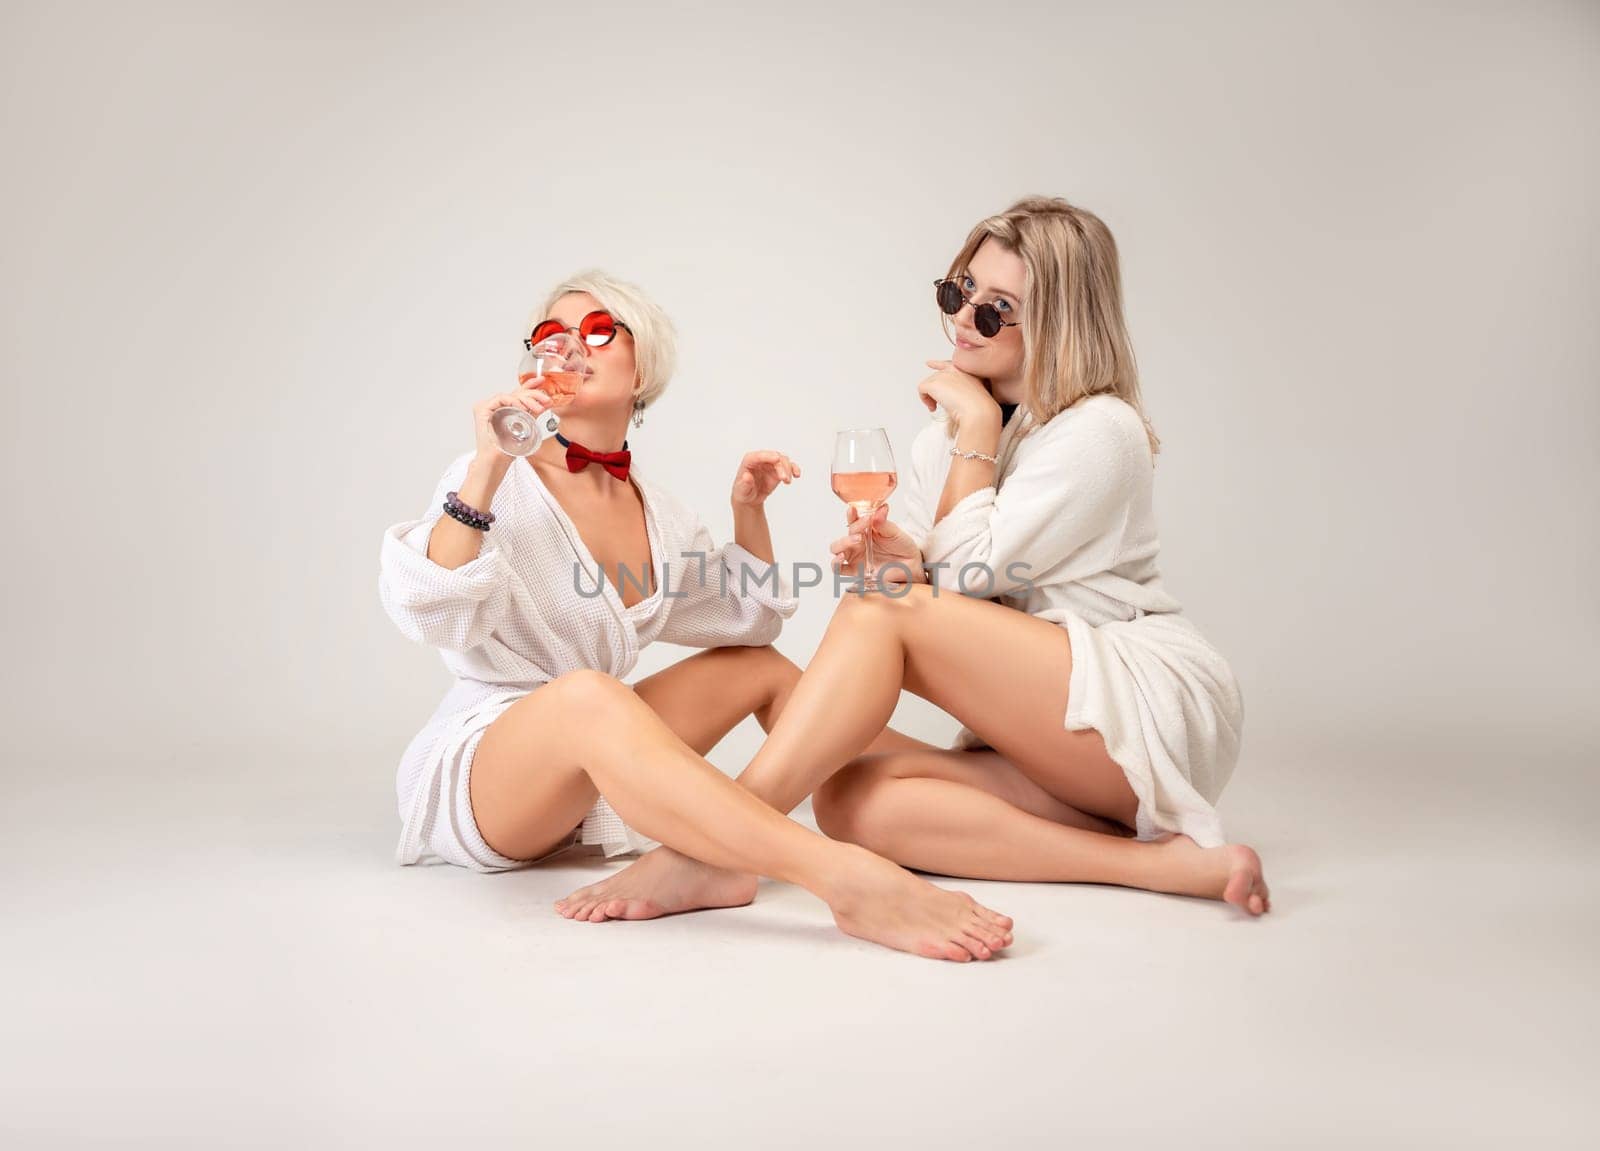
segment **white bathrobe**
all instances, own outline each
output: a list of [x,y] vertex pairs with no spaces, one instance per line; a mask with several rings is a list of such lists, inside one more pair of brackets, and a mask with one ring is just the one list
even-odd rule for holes
[[[933,572],[938,587],[998,601],[1066,628],[1073,660],[1063,725],[1070,730],[1094,729],[1102,734],[1109,754],[1122,768],[1138,800],[1136,833],[1145,840],[1169,831],[1188,834],[1204,847],[1225,843],[1215,804],[1237,761],[1243,717],[1241,688],[1226,660],[1206,641],[1163,586],[1156,561],[1159,547],[1152,505],[1153,460],[1143,423],[1133,406],[1109,393],[1087,397],[1040,426],[1022,406],[1007,421],[997,451],[997,483],[966,495],[936,526],[932,523],[951,465],[950,438],[941,412],[915,438],[901,524],[922,546],[925,563],[950,565]],[[985,747],[980,737],[963,726],[954,747]]]
[[[438,648],[456,682],[406,749],[396,775],[402,829],[396,860],[411,865],[427,854],[481,871],[503,870],[532,862],[506,858],[487,846],[473,821],[468,789],[473,753],[486,728],[519,698],[569,671],[592,668],[620,678],[631,672],[643,647],[654,640],[701,648],[771,643],[799,604],[779,570],[732,541],[719,548],[696,514],[633,467],[631,475],[643,497],[653,573],[651,595],[627,608],[613,585],[602,577],[575,526],[529,462],[515,462],[493,498],[494,525],[483,536],[478,557],[453,570],[427,559],[427,542],[448,491],[459,489],[472,456],[467,452],[449,466],[422,517],[388,527],[381,545],[379,592],[385,611],[409,639]],[[656,843],[626,825],[601,797],[587,815],[574,841],[603,845],[606,855],[648,849]],[[626,570],[621,578],[642,582],[643,572]],[[537,770],[537,749],[529,749],[529,770]]]

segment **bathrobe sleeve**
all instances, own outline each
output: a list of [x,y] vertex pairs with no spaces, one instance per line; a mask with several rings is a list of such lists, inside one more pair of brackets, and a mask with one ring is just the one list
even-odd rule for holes
[[458,490],[465,477],[471,453],[460,456],[442,476],[424,516],[389,527],[384,533],[380,555],[379,592],[384,610],[408,639],[446,650],[461,652],[480,645],[489,637],[509,605],[510,570],[492,528],[483,534],[479,555],[456,569],[446,568],[427,557],[428,539],[440,516],[447,491]]
[[942,487],[934,487],[941,482],[936,479],[932,464],[946,439],[942,420],[936,420],[925,426],[914,440],[911,451],[911,473],[908,483],[901,489],[903,500],[897,523],[924,551],[927,538],[932,526],[932,518]]
[[766,563],[733,540],[718,548],[708,528],[689,510],[677,504],[689,540],[677,568],[670,573],[672,603],[659,640],[680,645],[705,648],[721,646],[763,646],[777,639],[785,621],[797,611],[798,602],[777,563]]
[[[1136,417],[1127,420],[1099,406],[1060,413],[1018,445],[1016,464],[997,489],[993,484],[968,494],[928,531],[923,546],[925,565],[946,565],[929,574],[934,583],[986,598],[1016,592],[1043,578],[1070,578],[1077,559],[1096,571],[1103,567],[1105,549],[1117,549],[1138,489],[1139,468],[1149,469],[1148,442]],[[961,580],[960,570],[968,564],[982,565]],[[926,492],[926,499],[936,505],[942,492]]]

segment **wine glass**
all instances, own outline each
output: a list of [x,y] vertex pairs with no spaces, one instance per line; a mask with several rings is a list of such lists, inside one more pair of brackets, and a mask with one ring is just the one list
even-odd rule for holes
[[536,417],[519,407],[509,406],[496,409],[491,416],[491,425],[501,451],[513,457],[530,456],[560,426],[557,411],[571,402],[589,371],[584,345],[569,332],[561,332],[526,348],[517,367],[518,387],[537,387],[551,396],[551,406]]
[[[885,503],[897,485],[897,474],[888,436],[885,430],[880,428],[848,429],[837,433],[832,466],[832,491],[855,509],[859,517],[869,521],[879,506]],[[863,532],[864,550],[861,593],[879,589],[879,582],[874,569],[870,529]]]

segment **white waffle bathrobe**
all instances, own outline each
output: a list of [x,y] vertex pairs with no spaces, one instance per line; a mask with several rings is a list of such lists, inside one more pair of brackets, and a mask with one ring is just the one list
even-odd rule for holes
[[[461,487],[471,456],[469,452],[453,461],[421,517],[387,528],[382,541],[379,589],[385,611],[409,639],[438,648],[456,682],[406,749],[396,775],[402,830],[396,859],[408,865],[428,854],[481,871],[505,870],[528,862],[504,858],[485,845],[472,818],[468,792],[472,756],[484,731],[507,708],[536,688],[572,670],[595,669],[620,678],[630,674],[644,645],[656,640],[695,647],[768,644],[799,605],[780,571],[732,541],[719,548],[695,513],[634,468],[631,475],[643,496],[654,577],[652,594],[629,609],[594,561],[571,520],[528,462],[516,461],[497,491],[490,510],[497,516],[475,559],[453,570],[427,559],[427,542],[448,491]],[[625,825],[602,797],[583,820],[581,842],[602,844],[607,855],[648,849],[656,843]]]
[[[1146,840],[1165,832],[1184,832],[1205,847],[1225,842],[1214,805],[1237,761],[1243,717],[1242,692],[1226,660],[1207,642],[1162,585],[1156,561],[1159,547],[1152,505],[1153,461],[1142,420],[1130,404],[1110,394],[1087,397],[1038,427],[1020,406],[1006,423],[998,448],[997,483],[966,495],[936,526],[932,523],[952,461],[948,431],[941,412],[916,437],[900,523],[922,546],[925,563],[950,565],[933,573],[940,588],[1001,602],[1062,626],[1070,636],[1072,667],[1064,725],[1071,730],[1098,730],[1139,800],[1136,833]],[[985,747],[981,738],[964,726],[956,737],[956,747]],[[985,564],[995,578],[990,585],[981,566],[968,569],[966,587],[957,584],[961,567]]]

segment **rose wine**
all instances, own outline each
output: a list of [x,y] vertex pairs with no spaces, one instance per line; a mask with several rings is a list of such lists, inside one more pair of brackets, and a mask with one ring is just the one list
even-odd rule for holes
[[550,405],[536,417],[519,407],[511,406],[498,409],[491,415],[491,425],[501,450],[512,457],[523,457],[535,452],[547,437],[554,434],[560,425],[557,410],[570,404],[588,374],[583,347],[571,334],[563,333],[526,350],[518,364],[517,377],[519,387],[537,387],[550,397]]
[[519,373],[518,382],[520,386],[531,386],[543,391],[551,398],[550,409],[559,409],[568,405],[575,396],[585,378],[583,372],[573,371],[551,371],[541,376],[533,372]]
[[833,472],[832,477],[832,488],[836,495],[845,502],[854,506],[863,514],[886,501],[897,485],[897,474],[893,471],[862,471],[858,472]]
[[[832,490],[854,510],[858,518],[865,519],[874,515],[878,507],[883,506],[897,485],[897,470],[886,431],[882,427],[845,429],[835,436],[831,477]],[[873,551],[871,530],[861,533],[862,559],[857,577],[859,591],[863,595],[879,587]]]

